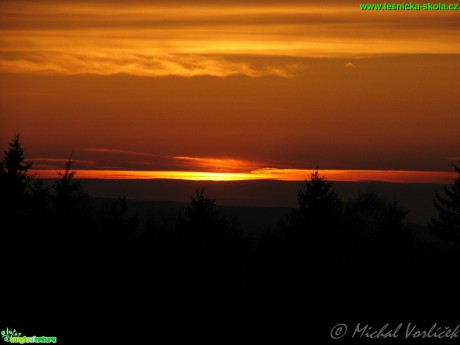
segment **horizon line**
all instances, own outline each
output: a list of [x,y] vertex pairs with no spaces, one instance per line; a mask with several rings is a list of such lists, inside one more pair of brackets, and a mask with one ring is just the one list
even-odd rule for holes
[[[140,180],[157,179],[185,180],[194,181],[239,181],[262,180],[293,181],[306,181],[316,169],[291,169],[261,168],[246,173],[193,171],[141,170],[71,170],[76,172],[76,179],[110,179],[131,180],[136,179]],[[457,176],[457,172],[437,171],[393,170],[374,170],[318,169],[319,173],[329,181],[346,182],[382,182],[401,183],[450,184]],[[58,179],[65,169],[31,169],[30,172],[37,177],[43,179]]]

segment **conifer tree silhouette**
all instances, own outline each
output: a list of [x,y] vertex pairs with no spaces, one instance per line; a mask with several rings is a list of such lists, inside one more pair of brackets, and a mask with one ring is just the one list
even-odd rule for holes
[[459,175],[454,181],[452,185],[444,188],[444,196],[437,193],[433,202],[435,207],[438,212],[438,217],[431,217],[430,227],[432,232],[441,239],[452,245],[460,245],[460,165],[453,164],[454,169]]
[[238,263],[241,255],[240,243],[241,239],[238,225],[223,215],[220,208],[216,206],[215,201],[207,196],[203,187],[195,192],[187,209],[180,215],[174,230],[179,268],[186,280],[195,282],[196,286],[202,286],[194,292],[201,293],[213,287],[214,293],[218,293],[232,278],[240,268]]
[[290,222],[293,224],[306,226],[312,229],[320,230],[337,224],[342,211],[342,204],[340,198],[333,189],[332,183],[318,173],[318,169],[315,172],[311,174],[310,179],[305,180],[305,190],[298,192],[298,209],[294,211],[290,218]]
[[10,214],[17,214],[22,208],[27,197],[29,184],[31,179],[28,175],[28,170],[32,167],[32,163],[29,163],[24,160],[24,150],[20,141],[20,135],[17,133],[9,144],[9,150],[4,152],[4,157],[0,165],[0,176],[2,195],[2,210],[3,210]]
[[84,238],[89,229],[88,226],[91,220],[91,206],[89,197],[82,188],[81,181],[74,178],[76,171],[72,169],[72,162],[73,151],[71,155],[65,163],[65,169],[63,173],[58,174],[62,177],[53,184],[53,204],[55,211],[55,233],[56,239],[63,240],[70,244],[76,246],[78,241],[84,240]]
[[9,150],[5,151],[3,160],[0,163],[0,218],[4,225],[0,235],[5,242],[12,241],[17,241],[24,237],[24,233],[29,230],[26,217],[28,202],[30,198],[29,188],[32,179],[28,174],[29,169],[32,167],[32,163],[26,162],[24,158],[24,150],[21,143],[19,134],[16,134],[9,144]]

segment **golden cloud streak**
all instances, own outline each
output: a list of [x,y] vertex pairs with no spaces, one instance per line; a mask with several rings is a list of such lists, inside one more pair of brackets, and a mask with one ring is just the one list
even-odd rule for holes
[[212,158],[190,157],[177,156],[172,158],[181,161],[181,165],[185,167],[191,167],[206,170],[214,172],[237,171],[248,171],[253,170],[264,163],[245,160],[228,158]]
[[[356,4],[319,6],[312,4],[308,5],[213,6],[202,4],[174,6],[156,6],[145,3],[118,3],[114,6],[86,3],[64,4],[54,3],[7,2],[0,10],[0,71],[12,73],[43,73],[64,75],[81,74],[111,75],[120,74],[155,77],[174,75],[190,77],[204,75],[223,77],[238,75],[257,77],[272,75],[283,77],[294,77],[302,67],[292,63],[289,58],[322,57],[358,57],[389,54],[460,54],[460,29],[458,23],[459,15],[455,11],[440,13],[413,13],[409,12],[373,13],[360,11]],[[260,57],[285,57],[285,59],[261,62]]]
[[[222,172],[186,171],[139,171],[117,170],[78,170],[76,178],[85,179],[174,179],[198,181],[228,181],[261,180],[302,181],[308,178],[313,170],[297,169],[286,169],[264,168],[252,171],[248,173]],[[341,181],[354,182],[373,181],[399,183],[420,183],[449,184],[456,178],[456,174],[451,172],[427,171],[406,171],[384,170],[321,170],[320,174],[324,176],[331,181]],[[31,172],[40,178],[59,178],[58,172],[64,172],[60,170],[34,170]]]

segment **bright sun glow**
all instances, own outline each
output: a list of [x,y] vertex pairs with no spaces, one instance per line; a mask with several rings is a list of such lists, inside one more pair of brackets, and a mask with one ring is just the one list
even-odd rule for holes
[[[261,180],[302,181],[308,178],[314,170],[294,169],[283,169],[265,168],[255,170],[248,173],[214,172],[186,171],[138,171],[116,170],[78,170],[76,177],[83,179],[176,179],[198,181],[228,181]],[[432,183],[449,184],[456,177],[455,173],[449,172],[421,171],[362,170],[323,170],[319,173],[332,181],[347,181],[351,182],[368,181],[376,181],[400,183]],[[34,170],[31,172],[40,178],[58,178],[63,171],[51,170]]]

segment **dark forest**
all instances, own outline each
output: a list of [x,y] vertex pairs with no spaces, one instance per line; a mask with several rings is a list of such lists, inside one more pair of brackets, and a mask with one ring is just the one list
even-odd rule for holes
[[459,321],[460,215],[460,166],[453,164],[459,176],[443,193],[432,197],[439,216],[431,220],[430,229],[441,241],[428,244],[417,239],[405,222],[407,211],[395,201],[389,201],[372,191],[351,200],[342,200],[330,182],[317,171],[307,178],[303,189],[298,194],[298,206],[258,237],[249,236],[241,230],[238,220],[223,215],[216,199],[209,197],[204,188],[196,190],[187,207],[171,217],[152,217],[146,222],[128,213],[128,202],[124,196],[96,208],[93,198],[85,192],[84,180],[76,180],[71,158],[65,164],[65,170],[51,187],[28,173],[32,165],[26,161],[20,139],[16,135],[5,152],[0,171],[1,204],[2,318],[32,333],[54,333],[63,344],[85,338],[100,342],[118,340],[152,342],[162,339],[161,343],[264,343],[269,340],[281,343],[327,343],[332,326],[340,322],[373,322],[377,324],[408,322],[430,325],[436,322],[454,325]]

